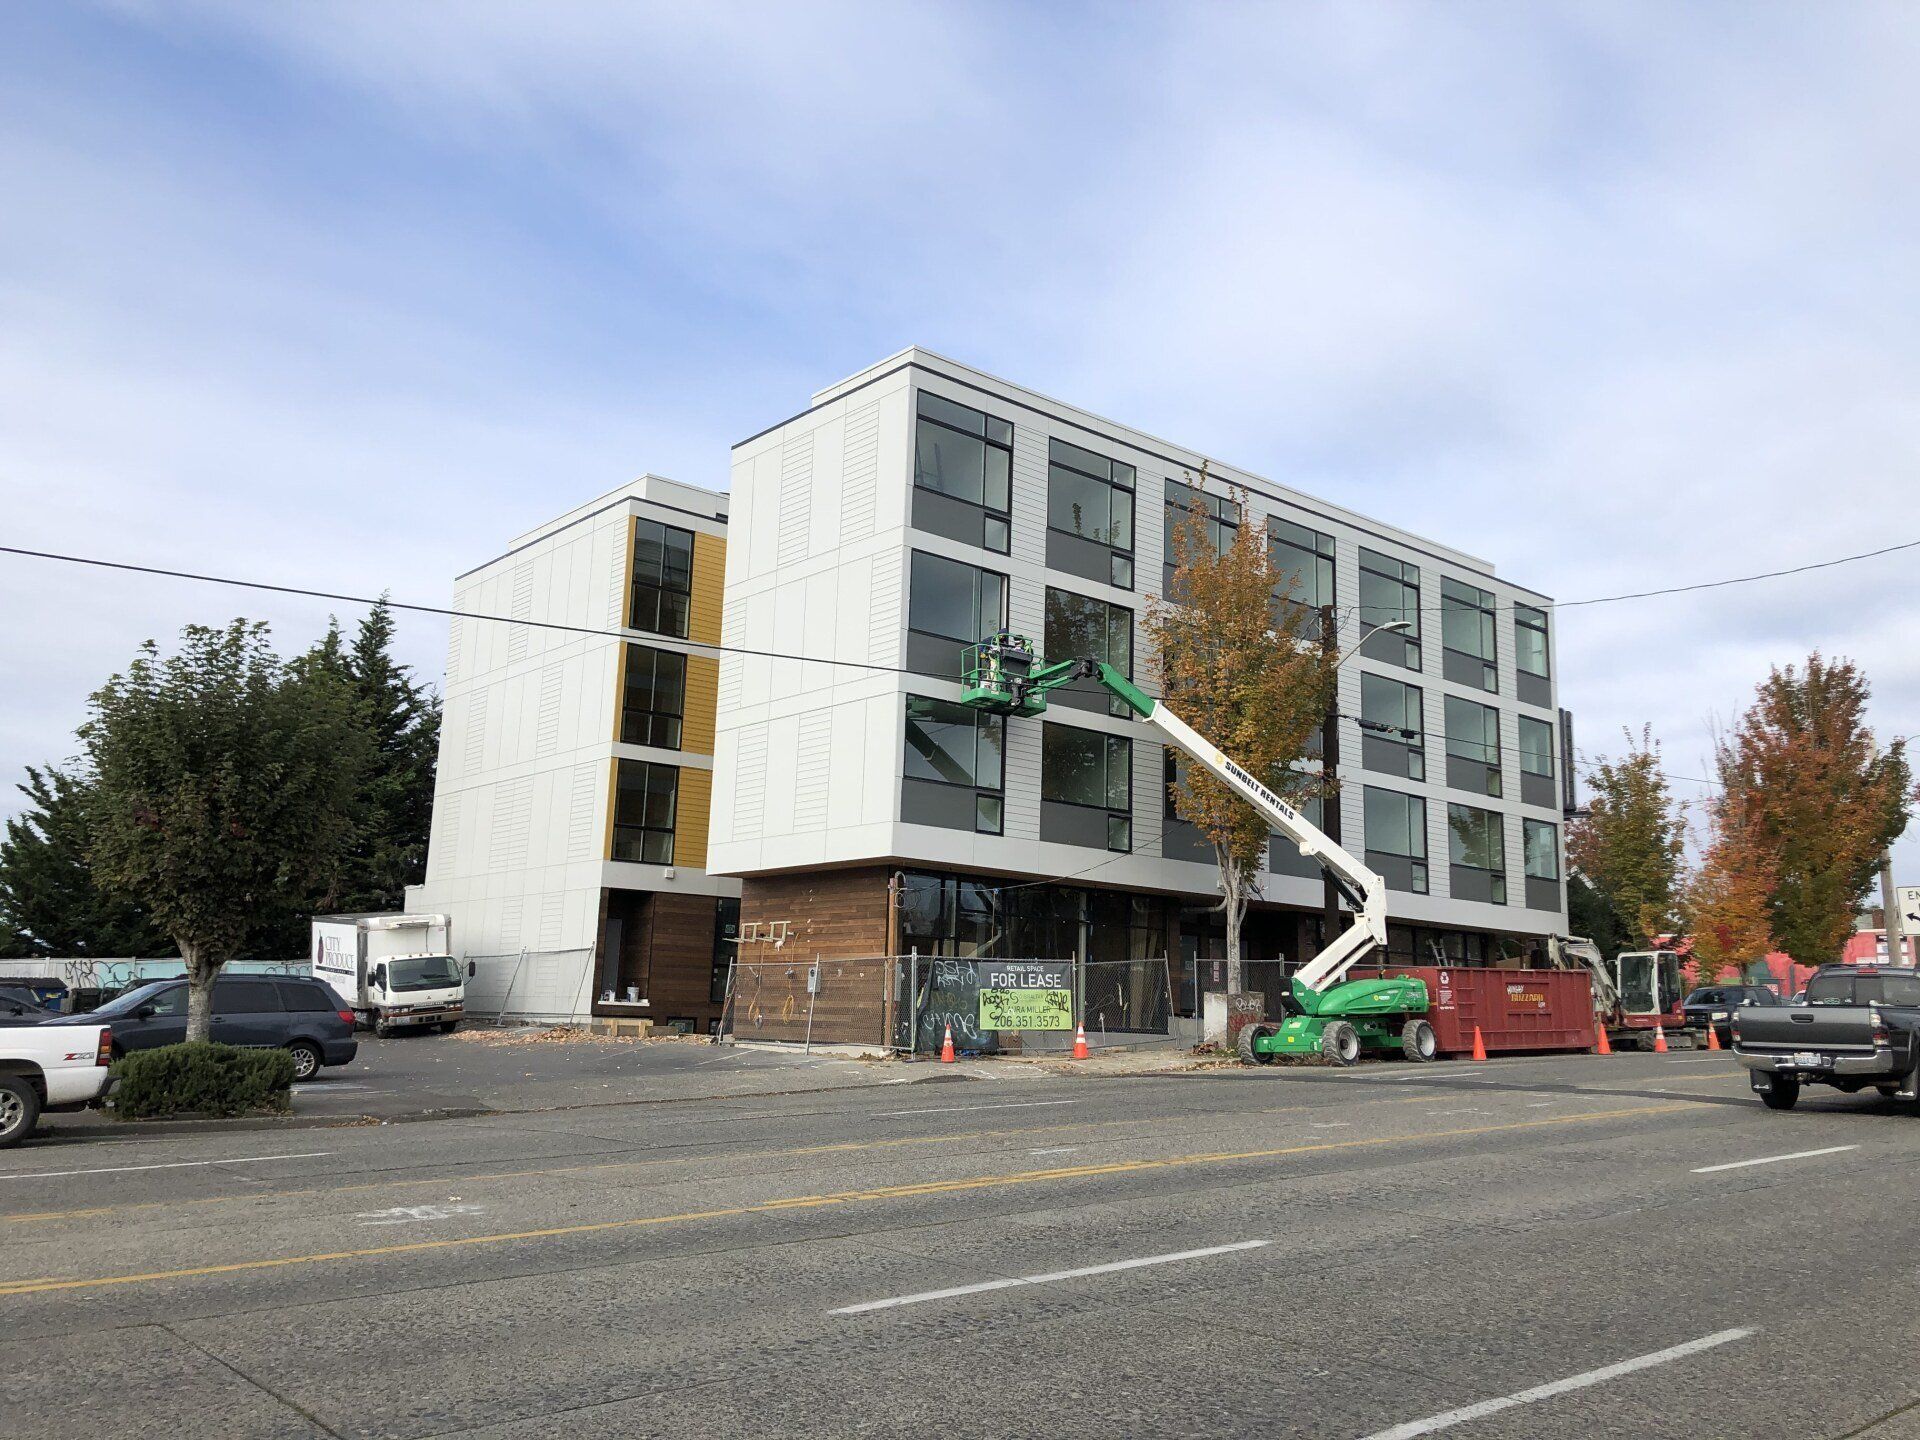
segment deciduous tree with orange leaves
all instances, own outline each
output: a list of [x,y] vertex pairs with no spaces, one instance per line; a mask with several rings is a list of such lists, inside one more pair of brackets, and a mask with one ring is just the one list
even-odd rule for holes
[[1751,887],[1769,870],[1769,930],[1775,943],[1801,965],[1837,961],[1886,848],[1903,832],[1917,795],[1902,739],[1881,747],[1864,721],[1871,687],[1851,660],[1828,660],[1816,650],[1802,668],[1776,668],[1757,688],[1755,702],[1717,748],[1717,769],[1725,792],[1722,803],[1745,837],[1746,864],[1757,869],[1740,882]]
[[1682,908],[1691,937],[1696,983],[1708,983],[1729,970],[1740,971],[1773,950],[1771,905],[1776,881],[1773,859],[1756,841],[1739,799],[1722,796],[1710,806],[1710,832],[1701,863],[1689,878],[1683,894]]

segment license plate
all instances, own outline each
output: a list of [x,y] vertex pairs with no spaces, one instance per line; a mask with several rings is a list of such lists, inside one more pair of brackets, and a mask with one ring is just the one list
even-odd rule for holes
[[1804,1068],[1815,1069],[1824,1068],[1824,1057],[1816,1052],[1794,1052],[1791,1058],[1791,1063],[1797,1068]]

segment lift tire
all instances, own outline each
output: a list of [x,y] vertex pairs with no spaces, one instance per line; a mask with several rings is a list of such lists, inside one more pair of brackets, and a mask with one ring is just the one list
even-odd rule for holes
[[1760,1092],[1764,1104],[1770,1109],[1785,1110],[1793,1108],[1799,1098],[1801,1086],[1798,1077],[1775,1073],[1767,1075],[1767,1087]]
[[1360,1056],[1361,1046],[1357,1030],[1348,1022],[1337,1020],[1328,1023],[1323,1030],[1320,1048],[1323,1056],[1329,1064],[1339,1067],[1346,1067],[1355,1064]]
[[1243,1026],[1236,1038],[1236,1052],[1242,1064],[1272,1064],[1275,1058],[1271,1053],[1257,1052],[1254,1047],[1255,1039],[1273,1034],[1278,1027],[1269,1024],[1253,1023]]
[[1403,1053],[1408,1060],[1421,1063],[1432,1062],[1437,1056],[1437,1038],[1431,1024],[1423,1019],[1414,1018],[1407,1021],[1401,1032],[1401,1046]]

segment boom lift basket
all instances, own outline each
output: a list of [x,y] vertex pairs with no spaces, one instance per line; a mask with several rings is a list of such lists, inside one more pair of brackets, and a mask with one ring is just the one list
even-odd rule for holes
[[1003,630],[962,651],[963,682],[962,704],[991,713],[1028,717],[1040,715],[1047,707],[1044,692],[1029,688],[1035,657],[1031,639]]

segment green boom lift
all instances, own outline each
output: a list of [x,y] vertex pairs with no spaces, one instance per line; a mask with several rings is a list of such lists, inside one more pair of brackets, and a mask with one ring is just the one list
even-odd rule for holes
[[1002,630],[963,651],[963,704],[992,713],[1031,718],[1045,713],[1048,692],[1079,680],[1093,679],[1238,794],[1305,855],[1323,866],[1355,911],[1355,921],[1293,975],[1287,1016],[1278,1022],[1245,1026],[1237,1041],[1242,1060],[1269,1064],[1277,1055],[1319,1052],[1336,1065],[1352,1065],[1364,1050],[1400,1050],[1410,1059],[1425,1061],[1435,1057],[1435,1033],[1426,1019],[1428,996],[1424,981],[1406,976],[1342,982],[1358,960],[1386,946],[1385,882],[1238,764],[1107,663],[1083,658],[1048,663],[1036,656],[1030,639]]

